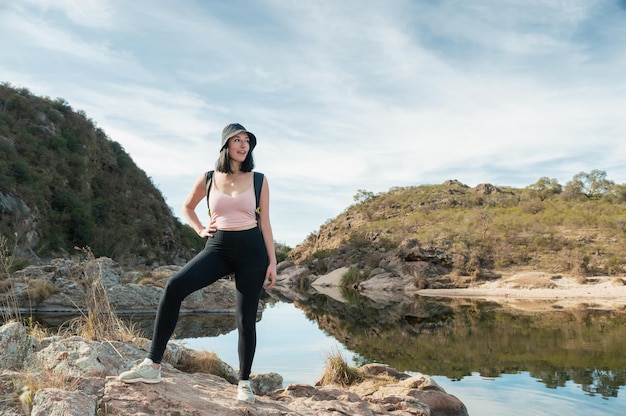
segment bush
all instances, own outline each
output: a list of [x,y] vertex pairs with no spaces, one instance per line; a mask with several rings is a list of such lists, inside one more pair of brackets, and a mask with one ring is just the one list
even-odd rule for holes
[[58,288],[52,283],[44,279],[33,279],[29,281],[29,287],[26,292],[27,296],[30,301],[32,305],[36,305],[40,303],[52,295],[59,292]]
[[360,269],[354,267],[350,267],[348,271],[342,275],[341,279],[340,284],[345,287],[350,287],[355,285],[364,280],[364,276]]
[[234,375],[219,357],[213,352],[189,350],[182,350],[184,351],[179,362],[174,366],[179,370],[188,373],[194,373],[198,372],[215,375],[225,379],[233,383],[237,382]]
[[357,368],[349,366],[345,361],[339,351],[335,350],[328,354],[327,361],[323,374],[318,384],[321,385],[330,385],[334,384],[344,386],[349,386],[364,380],[360,372]]

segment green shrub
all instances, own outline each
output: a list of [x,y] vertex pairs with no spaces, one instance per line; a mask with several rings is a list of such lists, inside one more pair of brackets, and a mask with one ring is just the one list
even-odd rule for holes
[[341,279],[340,284],[345,287],[350,287],[355,285],[364,280],[364,276],[360,269],[354,267],[350,267],[348,271],[342,275]]

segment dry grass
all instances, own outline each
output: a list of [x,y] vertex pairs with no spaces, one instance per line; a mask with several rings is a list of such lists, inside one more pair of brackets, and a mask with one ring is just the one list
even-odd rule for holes
[[82,249],[88,258],[82,264],[82,273],[85,289],[85,301],[86,309],[81,316],[73,319],[61,328],[60,333],[66,335],[75,334],[91,340],[100,341],[108,341],[112,340],[124,342],[129,342],[138,337],[134,327],[127,324],[117,316],[114,309],[109,300],[107,291],[102,281],[102,263],[94,258],[92,252],[87,248]]
[[234,383],[236,381],[234,378],[232,373],[228,371],[221,359],[213,352],[190,350],[184,350],[181,358],[176,365],[176,368],[187,373],[198,373],[196,372],[211,374],[221,377]]
[[9,293],[13,288],[12,282],[9,280],[0,280],[0,294],[7,293]]
[[15,382],[18,391],[22,391],[19,397],[19,401],[25,414],[30,414],[35,394],[38,390],[50,388],[55,388],[67,391],[75,391],[79,389],[80,385],[79,379],[56,371],[44,369],[42,372],[29,372],[21,374],[19,379]]
[[[86,256],[79,269],[85,289],[85,303],[86,307],[81,316],[72,320],[65,326],[59,330],[59,335],[63,336],[78,335],[88,339],[100,341],[115,340],[125,342],[129,342],[137,337],[133,327],[130,327],[118,318],[109,300],[107,292],[102,280],[102,263],[94,258],[89,249],[82,249]],[[46,388],[56,388],[68,391],[74,391],[79,389],[79,379],[55,370],[43,369],[27,369],[13,380],[14,390],[11,401],[17,409],[19,406],[24,414],[30,414],[35,393],[39,390]],[[57,289],[50,283],[42,279],[29,281],[28,298],[35,303],[53,293]],[[0,239],[0,264],[3,281],[11,278],[10,271],[12,256],[6,248],[6,240]],[[3,305],[8,312],[3,313],[4,321],[15,320],[19,322],[25,321],[19,312],[18,304],[14,294],[10,294],[8,304]],[[30,317],[26,324],[29,335],[38,339],[42,339],[51,335]]]
[[328,354],[325,368],[321,378],[318,383],[320,385],[333,385],[349,386],[362,381],[363,377],[359,370],[356,368],[348,365],[339,351],[335,349]]
[[2,321],[7,322],[13,320],[21,321],[21,316],[19,310],[19,306],[16,295],[14,291],[14,286],[11,281],[11,272],[15,258],[13,254],[15,251],[15,246],[12,250],[8,246],[8,239],[0,234],[0,281],[3,289],[1,293],[7,293],[7,296],[3,297],[4,301],[0,305],[3,309],[2,314]]
[[29,282],[29,287],[27,290],[27,296],[31,303],[31,304],[36,305],[50,296],[59,292],[58,288],[52,283],[44,279],[30,279]]

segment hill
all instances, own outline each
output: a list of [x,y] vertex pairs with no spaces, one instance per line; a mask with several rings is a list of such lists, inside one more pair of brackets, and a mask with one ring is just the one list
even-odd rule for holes
[[17,89],[3,83],[0,88],[0,236],[4,237],[5,245],[21,259],[61,256],[66,257],[74,251],[74,247],[89,247],[96,256],[108,256],[122,263],[137,264],[174,264],[189,258],[202,246],[202,242],[189,227],[180,223],[167,205],[161,193],[118,143],[112,140],[82,111],[74,111],[63,98],[53,99],[35,96],[26,89]]
[[624,273],[626,258],[626,185],[607,180],[605,171],[595,170],[588,173],[580,172],[563,186],[555,180],[544,177],[525,188],[497,187],[490,184],[481,184],[473,188],[453,179],[439,185],[425,185],[397,188],[375,195],[362,189],[355,196],[355,203],[338,216],[324,224],[291,252],[291,259],[298,263],[312,265],[319,274],[339,267],[355,265],[365,276],[395,256],[409,262],[424,260],[425,269],[416,273],[416,284],[425,285],[424,277],[447,275],[487,278],[498,271],[533,270],[554,273],[566,273],[581,277],[600,274],[608,275]]
[[[334,219],[328,221],[289,254],[292,261],[313,264],[318,273],[343,266],[356,265],[366,273],[378,267],[392,255],[405,255],[408,262],[418,252],[441,270],[461,276],[479,277],[491,270],[517,269],[576,274],[580,276],[624,273],[626,251],[626,184],[614,184],[601,169],[588,173],[580,172],[564,185],[544,176],[524,189],[484,184],[471,188],[454,179],[443,184],[393,188],[377,195],[361,189],[355,196],[355,203]],[[123,264],[179,264],[202,247],[202,242],[191,229],[177,220],[158,189],[117,142],[113,141],[82,111],[74,111],[63,98],[36,97],[25,88],[17,89],[2,83],[0,92],[0,235],[16,258],[68,256],[77,247],[90,247],[94,255],[110,257]],[[278,244],[279,259],[283,259],[290,248]]]

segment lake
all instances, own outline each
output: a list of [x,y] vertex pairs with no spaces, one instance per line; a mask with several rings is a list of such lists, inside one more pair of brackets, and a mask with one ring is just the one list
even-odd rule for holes
[[[323,372],[327,355],[338,350],[349,364],[358,365],[369,362],[381,362],[408,373],[420,372],[429,375],[448,392],[463,401],[471,416],[534,415],[626,415],[626,391],[624,387],[626,370],[625,316],[608,313],[584,312],[577,314],[558,313],[540,317],[502,314],[496,304],[468,302],[456,310],[455,318],[446,318],[452,324],[442,325],[430,322],[416,330],[406,329],[416,327],[415,319],[407,319],[408,325],[395,323],[398,334],[385,330],[385,325],[371,329],[379,334],[355,341],[355,334],[364,332],[345,310],[333,310],[341,315],[337,318],[325,316],[318,308],[282,302],[267,305],[257,326],[258,343],[253,372],[274,372],[283,375],[285,386],[294,383],[314,384]],[[237,369],[236,330],[208,337],[182,337],[174,342],[182,342],[189,348],[214,352],[224,361]],[[355,306],[361,313],[365,322],[371,322],[371,307]],[[322,311],[336,309],[338,305],[328,308],[327,299],[317,298],[315,303]],[[385,320],[393,311],[384,309],[378,320]],[[329,327],[342,341],[330,334]],[[342,325],[355,330],[337,328]],[[380,338],[383,344],[375,342]]]

